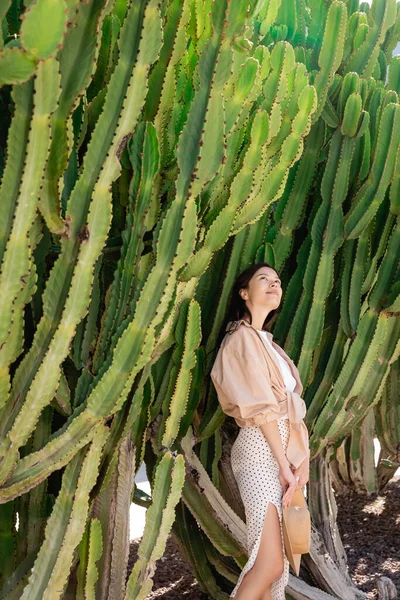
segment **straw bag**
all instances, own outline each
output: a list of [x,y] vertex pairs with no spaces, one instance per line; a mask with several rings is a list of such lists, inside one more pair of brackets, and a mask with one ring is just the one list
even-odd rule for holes
[[283,508],[283,513],[282,520],[285,552],[290,564],[298,577],[299,574],[301,555],[308,552],[310,548],[311,530],[311,522],[310,515],[305,498],[301,489],[293,493],[291,503],[287,508]]

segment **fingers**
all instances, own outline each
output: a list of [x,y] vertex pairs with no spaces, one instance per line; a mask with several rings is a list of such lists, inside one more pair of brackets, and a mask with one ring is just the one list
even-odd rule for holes
[[284,493],[282,500],[283,506],[286,508],[290,503],[294,492],[298,489],[299,489],[299,476],[296,476],[294,480],[290,482],[285,492]]

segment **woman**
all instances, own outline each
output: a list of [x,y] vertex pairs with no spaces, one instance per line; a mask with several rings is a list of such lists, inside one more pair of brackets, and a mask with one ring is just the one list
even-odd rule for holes
[[282,508],[289,505],[294,491],[307,483],[309,476],[309,450],[307,429],[304,423],[305,403],[301,397],[302,387],[297,368],[286,353],[273,340],[273,335],[265,329],[281,302],[282,292],[281,283],[278,273],[266,263],[259,263],[249,267],[238,276],[233,289],[227,317],[222,332],[224,336],[211,371],[211,375],[223,411],[234,418],[241,429],[231,449],[231,465],[245,509],[247,533],[248,560],[230,597],[238,600],[286,600],[284,591],[289,575],[289,564],[283,549]]

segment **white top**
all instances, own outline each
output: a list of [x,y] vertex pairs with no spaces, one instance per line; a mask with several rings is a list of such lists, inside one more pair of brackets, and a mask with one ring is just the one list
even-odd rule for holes
[[[287,362],[276,350],[273,346],[267,335],[266,331],[262,330],[256,330],[261,334],[276,357],[282,374],[286,390],[290,391],[294,391],[296,384],[296,380],[293,376],[290,368]],[[284,419],[289,417],[286,415],[280,418]]]

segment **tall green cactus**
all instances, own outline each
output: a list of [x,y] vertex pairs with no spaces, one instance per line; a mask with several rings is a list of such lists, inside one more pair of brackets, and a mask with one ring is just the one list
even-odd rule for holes
[[[385,484],[395,462],[396,431],[391,385],[398,372],[399,177],[400,117],[397,58],[391,56],[400,36],[400,10],[395,1],[373,0],[370,10],[356,0],[332,2],[169,0],[68,2],[34,1],[20,18],[17,3],[3,3],[0,57],[0,99],[9,136],[0,138],[0,288],[4,299],[0,322],[0,536],[5,548],[1,598],[143,598],[150,592],[156,560],[162,555],[170,530],[204,590],[213,598],[226,598],[245,562],[245,528],[240,500],[227,457],[234,432],[221,410],[208,374],[235,275],[253,262],[266,260],[280,271],[285,293],[272,333],[297,363],[304,385],[314,473],[319,477],[315,507],[332,502],[325,463],[332,460],[331,475],[337,483],[369,488]],[[358,596],[346,575],[334,523],[324,526],[314,508],[313,546],[305,568],[334,595]],[[138,559],[127,581],[128,512],[131,499],[149,508]],[[361,450],[374,433],[372,413],[384,453],[376,474]],[[133,478],[144,459],[152,486],[151,498],[141,495]],[[332,553],[329,564],[320,560],[321,543]],[[350,447],[350,466],[342,459],[344,447]],[[289,590],[296,594],[296,580],[290,578]]]

